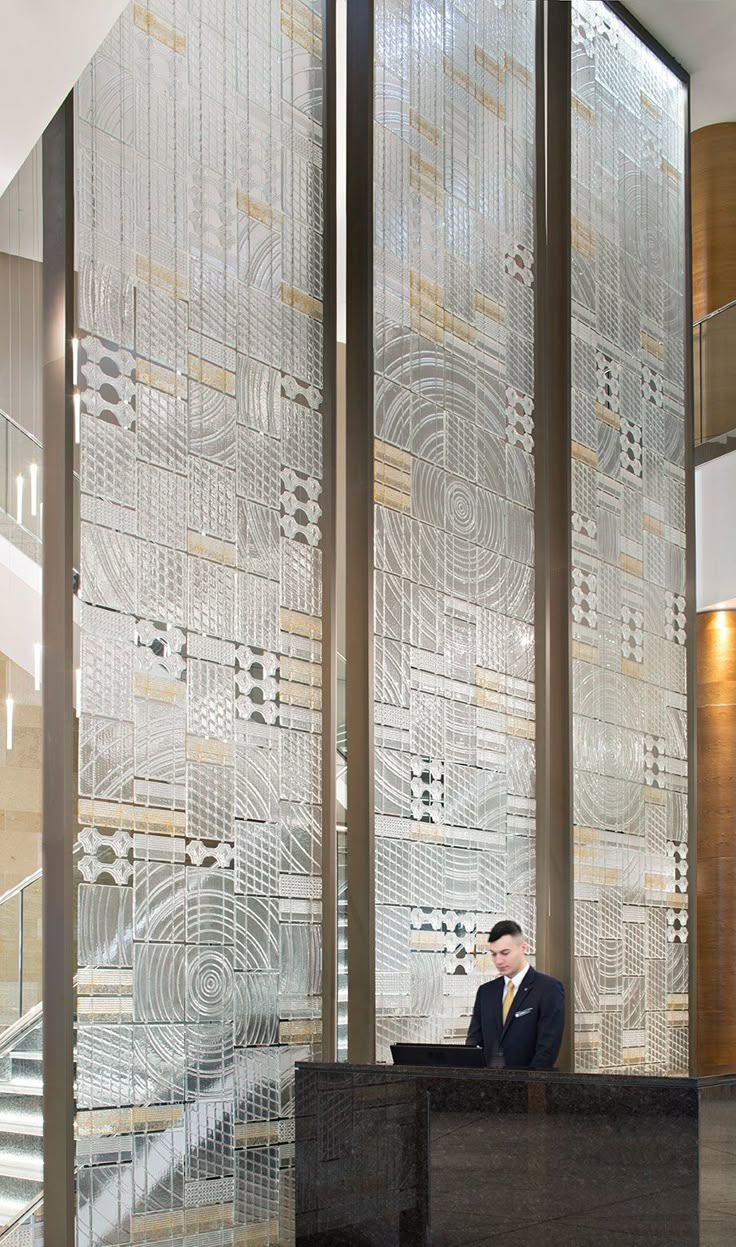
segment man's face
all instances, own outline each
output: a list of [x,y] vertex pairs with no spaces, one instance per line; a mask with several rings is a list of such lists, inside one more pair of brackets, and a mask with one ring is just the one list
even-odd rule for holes
[[505,975],[509,978],[513,978],[525,965],[528,945],[522,937],[508,935],[500,938],[489,946],[495,967],[500,974]]

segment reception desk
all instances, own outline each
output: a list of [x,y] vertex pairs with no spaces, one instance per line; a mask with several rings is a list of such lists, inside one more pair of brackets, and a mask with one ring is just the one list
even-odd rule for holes
[[538,1247],[736,1247],[736,1076],[700,1079],[566,1074],[547,1072],[305,1064],[298,1067],[296,1081],[296,1247],[490,1247],[497,1244]]

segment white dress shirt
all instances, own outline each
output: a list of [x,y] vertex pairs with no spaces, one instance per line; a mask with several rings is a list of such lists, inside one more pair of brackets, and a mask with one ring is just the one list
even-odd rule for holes
[[514,989],[514,994],[512,1002],[516,999],[520,985],[526,975],[530,965],[528,964],[514,976],[510,979],[506,976],[504,976],[504,997],[508,987],[509,982],[513,983]]

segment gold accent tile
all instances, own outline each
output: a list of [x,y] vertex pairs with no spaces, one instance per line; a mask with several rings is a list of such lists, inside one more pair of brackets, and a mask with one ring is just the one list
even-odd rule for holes
[[678,184],[680,184],[682,180],[682,173],[677,169],[667,160],[663,159],[660,167],[663,174],[671,180]]
[[425,198],[437,206],[441,206],[444,200],[444,191],[442,175],[439,167],[423,157],[416,151],[410,151],[409,158],[409,166],[410,186]]
[[166,1129],[184,1120],[184,1105],[156,1105],[144,1107],[134,1107],[131,1111],[131,1122],[133,1131],[143,1130],[147,1128],[154,1129]]
[[481,315],[501,325],[506,324],[506,310],[503,305],[476,290],[474,298],[474,302],[475,310]]
[[411,456],[406,452],[376,438],[374,442],[374,500],[393,509],[407,513],[411,511]]
[[457,315],[450,313],[445,310],[443,317],[443,323],[445,332],[465,343],[475,343],[477,339],[477,330],[463,318]]
[[592,258],[596,251],[596,239],[594,229],[573,215],[572,219],[571,242],[573,249],[586,258]]
[[490,57],[490,55],[481,48],[476,45],[474,49],[474,56],[475,64],[492,76],[496,78],[499,84],[503,84],[505,77],[505,71],[504,67]]
[[689,1001],[688,993],[667,993],[666,1000],[666,1005],[668,1013],[682,1011],[688,1009]]
[[665,536],[665,525],[660,519],[647,513],[643,513],[643,526],[644,530],[658,536]]
[[411,499],[408,495],[395,488],[383,485],[376,481],[374,483],[374,502],[379,505],[407,514],[411,512]]
[[631,659],[622,657],[621,662],[621,672],[631,678],[640,680],[643,679],[643,665]]
[[280,614],[280,627],[283,632],[314,640],[321,640],[322,634],[322,622],[321,618],[281,607]]
[[531,87],[533,83],[533,76],[530,70],[514,58],[508,51],[505,55],[505,66],[506,72],[510,74],[527,87]]
[[534,720],[528,720],[512,716],[506,716],[506,735],[518,738],[524,738],[530,740],[535,740],[535,724]]
[[290,286],[282,282],[280,288],[281,300],[284,305],[292,308],[302,314],[320,322],[323,320],[323,306],[322,302],[295,287]]
[[232,1204],[216,1204],[145,1214],[139,1214],[131,1217],[131,1243],[149,1244],[158,1241],[170,1241],[172,1234],[185,1235],[232,1227],[234,1214]]
[[186,50],[186,37],[164,22],[149,9],[139,4],[134,4],[134,25],[145,33],[178,54],[184,54]]
[[644,788],[644,802],[655,805],[666,805],[667,795],[665,790],[646,785]]
[[441,136],[441,132],[439,128],[435,126],[426,119],[415,109],[410,109],[409,116],[409,124],[411,128],[416,130],[422,137],[426,139],[434,145],[440,144]]
[[320,1019],[300,1019],[289,1021],[280,1021],[278,1031],[278,1044],[302,1044],[320,1040],[322,1032],[322,1023]]
[[117,968],[82,967],[78,969],[77,978],[77,990],[78,996],[131,996],[133,987],[133,969]]
[[409,836],[409,840],[427,843],[443,843],[445,832],[443,825],[428,822],[412,821]]
[[665,349],[664,344],[656,339],[645,331],[641,331],[640,339],[642,351],[643,350],[661,362],[664,358],[665,354]]
[[135,806],[131,804],[84,799],[79,802],[79,822],[98,827],[124,828],[137,831],[153,831],[162,834],[175,834],[182,831],[186,824],[185,812]]
[[259,1146],[278,1142],[279,1127],[278,1121],[271,1122],[239,1123],[234,1126],[234,1141],[236,1147]]
[[238,210],[252,219],[271,228],[280,221],[280,214],[268,204],[243,191],[236,191],[236,206]]
[[444,57],[443,66],[444,75],[468,94],[475,101],[502,120],[505,118],[505,108],[502,102],[488,91],[452,62],[449,57]]
[[642,561],[626,553],[621,553],[620,558],[620,565],[622,569],[630,575],[635,577],[641,579],[643,575],[643,565]]
[[238,1226],[233,1229],[232,1243],[233,1247],[264,1247],[279,1242],[279,1222],[276,1218],[272,1220],[247,1226]]
[[128,1134],[132,1132],[131,1109],[107,1109],[79,1110],[76,1115],[76,1123],[75,1132],[77,1138],[103,1137]]
[[300,706],[307,709],[318,711],[322,710],[322,688],[311,688],[302,684],[282,680],[279,685],[279,702],[287,705]]
[[445,935],[440,931],[420,931],[412,930],[410,933],[409,942],[410,948],[419,951],[440,951],[444,950],[445,944]]
[[596,402],[594,410],[597,419],[609,425],[615,429],[620,430],[621,420],[620,415],[612,411],[602,404]]
[[623,1048],[623,1057],[624,1065],[631,1066],[640,1065],[644,1063],[645,1057],[645,1049],[641,1047],[635,1048]]
[[587,104],[583,102],[580,98],[573,94],[572,97],[572,110],[585,122],[592,126],[595,124],[595,114],[593,109]]
[[221,539],[188,530],[187,535],[187,553],[229,567],[234,567],[236,559],[235,544]]
[[666,893],[669,880],[669,875],[653,872],[646,872],[644,876],[644,886],[646,891],[651,892]]
[[180,399],[186,399],[188,391],[187,378],[171,370],[145,360],[138,358],[136,362],[136,378],[138,382]]
[[598,651],[597,646],[573,639],[572,644],[572,656],[577,659],[595,664],[598,660]]
[[233,742],[202,738],[187,734],[186,739],[186,760],[227,767],[233,765],[234,759],[234,747]]
[[140,671],[133,674],[133,693],[138,698],[162,702],[173,705],[186,706],[186,687],[182,682],[148,672]]
[[188,373],[192,379],[230,396],[235,396],[235,373],[201,358],[190,353],[188,357]]
[[640,100],[642,108],[652,116],[656,121],[662,121],[662,109],[642,90],[640,90]]
[[281,28],[283,33],[293,42],[298,44],[318,59],[322,59],[322,25],[320,17],[299,0],[281,0]]
[[598,456],[596,451],[590,447],[585,446],[575,441],[571,441],[571,450],[573,458],[590,466],[594,467],[598,467]]
[[137,279],[163,291],[185,300],[188,298],[188,281],[185,275],[151,260],[143,255],[137,254],[135,263]]

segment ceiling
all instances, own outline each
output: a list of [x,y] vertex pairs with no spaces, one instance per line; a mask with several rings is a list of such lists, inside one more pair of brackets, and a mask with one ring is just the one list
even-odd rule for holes
[[628,9],[691,74],[691,129],[725,121],[736,121],[736,74],[733,67],[736,54],[736,0],[628,0]]
[[22,0],[0,0],[0,29],[4,33],[0,43],[0,195],[27,157],[60,104],[71,89],[125,5],[124,0]]

